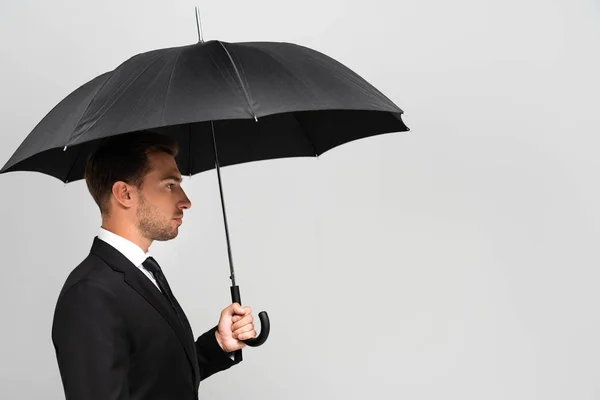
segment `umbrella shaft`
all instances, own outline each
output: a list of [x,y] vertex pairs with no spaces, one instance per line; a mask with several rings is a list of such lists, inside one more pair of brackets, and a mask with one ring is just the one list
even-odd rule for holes
[[219,186],[222,209],[224,221],[227,244],[227,248],[230,268],[230,277],[232,284],[232,286],[236,286],[232,255],[227,221],[226,212],[223,193],[218,156],[214,127],[214,124],[211,120],[211,125],[213,142],[215,159],[215,165],[217,173]]

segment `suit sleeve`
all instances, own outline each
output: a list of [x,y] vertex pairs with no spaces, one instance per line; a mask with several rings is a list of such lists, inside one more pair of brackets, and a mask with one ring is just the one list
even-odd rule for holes
[[52,332],[52,336],[66,399],[89,400],[129,400],[129,394],[127,377],[129,366],[129,345],[123,319],[119,312],[118,302],[113,294],[100,283],[89,280],[79,282],[67,290],[59,299],[56,307]]
[[217,329],[217,325],[196,339],[196,353],[198,358],[200,370],[200,378],[203,380],[216,373],[227,369],[239,363],[233,360],[233,353],[226,353],[219,345],[215,336],[215,332]]

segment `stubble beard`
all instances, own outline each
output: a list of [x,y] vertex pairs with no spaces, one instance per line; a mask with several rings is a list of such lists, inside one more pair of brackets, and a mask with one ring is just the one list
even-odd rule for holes
[[154,241],[165,241],[173,239],[178,235],[178,229],[173,227],[171,224],[171,220],[164,217],[160,213],[151,203],[146,201],[144,197],[140,195],[139,202],[139,206],[137,210],[138,229],[143,236]]

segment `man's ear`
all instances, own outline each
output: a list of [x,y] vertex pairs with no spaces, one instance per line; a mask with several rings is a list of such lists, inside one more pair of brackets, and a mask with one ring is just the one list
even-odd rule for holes
[[129,208],[133,206],[136,200],[135,198],[134,187],[122,181],[118,181],[113,184],[112,189],[112,195],[117,202],[124,208]]

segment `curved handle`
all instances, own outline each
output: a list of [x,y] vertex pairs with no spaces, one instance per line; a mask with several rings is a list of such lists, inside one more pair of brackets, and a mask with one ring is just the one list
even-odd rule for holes
[[270,331],[270,323],[268,315],[266,311],[261,311],[258,315],[260,320],[261,326],[260,332],[257,337],[250,339],[242,341],[249,346],[253,347],[257,347],[263,344],[267,339],[269,335]]
[[[261,330],[257,337],[250,339],[242,341],[246,344],[251,347],[257,347],[262,345],[267,339],[269,335],[270,331],[270,321],[268,315],[266,311],[261,311],[258,315],[260,320],[261,326]],[[241,305],[241,298],[239,290],[239,286],[235,285],[231,287],[231,297],[233,303],[237,303]]]

